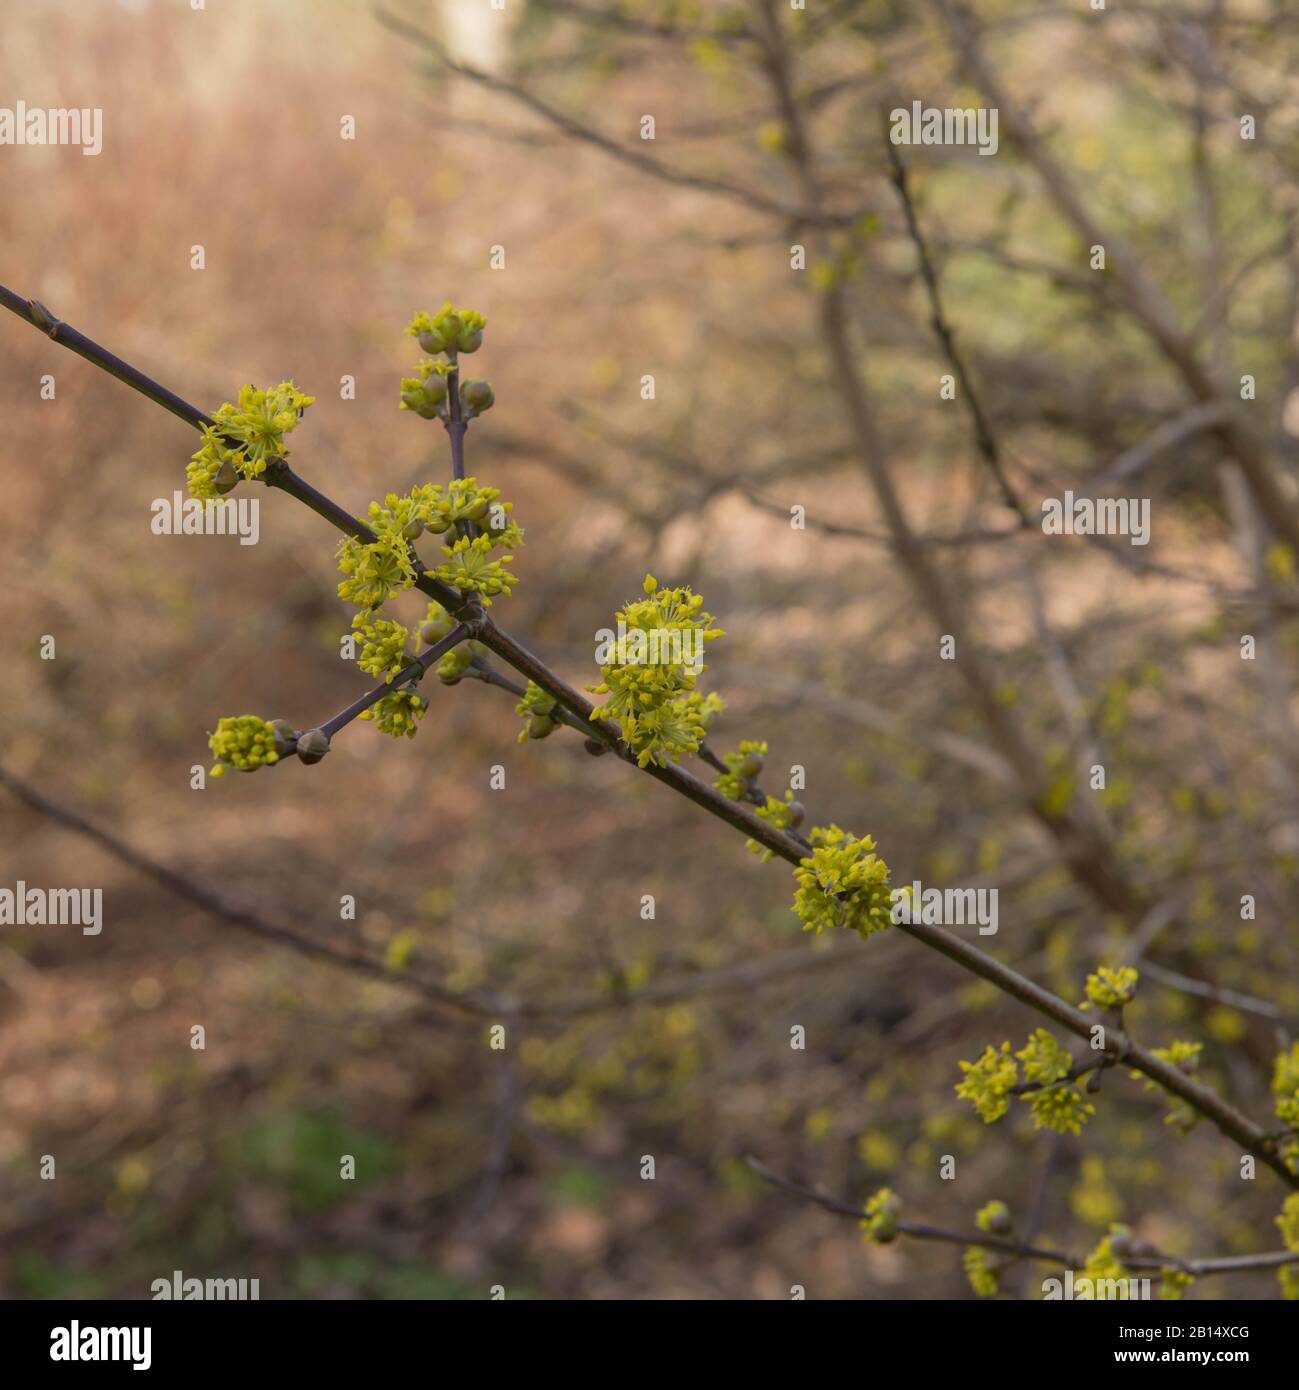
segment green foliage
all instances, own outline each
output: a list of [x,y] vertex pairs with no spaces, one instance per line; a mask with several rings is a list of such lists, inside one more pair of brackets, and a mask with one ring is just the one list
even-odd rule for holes
[[101,1279],[92,1273],[67,1267],[36,1251],[15,1251],[10,1259],[9,1267],[16,1295],[25,1299],[56,1300],[102,1298],[105,1292]]
[[[397,1159],[388,1141],[374,1132],[351,1125],[331,1110],[292,1110],[273,1112],[251,1122],[234,1140],[237,1159],[254,1175],[286,1187],[296,1204],[305,1209],[320,1210],[348,1201],[358,1191],[390,1175]],[[340,1175],[340,1156],[351,1155],[355,1160],[355,1178],[345,1181]]]
[[[297,1259],[289,1271],[288,1280],[293,1289],[310,1298],[327,1298],[336,1291],[388,1301],[460,1301],[481,1297],[480,1289],[463,1279],[415,1260],[394,1261],[376,1257],[366,1251],[329,1251],[305,1255]],[[512,1283],[510,1296],[515,1299],[527,1296]]]

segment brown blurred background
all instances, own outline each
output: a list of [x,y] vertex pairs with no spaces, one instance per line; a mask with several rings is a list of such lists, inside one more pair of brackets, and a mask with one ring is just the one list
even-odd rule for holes
[[[593,684],[592,641],[647,573],[698,589],[724,629],[704,684],[728,701],[711,743],[768,739],[773,779],[802,764],[810,821],[875,835],[899,882],[1000,886],[1000,933],[977,943],[1075,1002],[1085,973],[1133,945],[1156,967],[1129,1019],[1144,1043],[1204,1039],[1203,1075],[1265,1123],[1271,1062],[1295,1020],[1294,552],[1267,534],[1220,439],[1194,426],[1134,465],[1130,451],[1195,404],[1166,354],[1134,320],[1130,285],[1088,267],[1088,247],[1003,124],[997,158],[946,148],[902,150],[951,321],[1026,509],[1129,460],[1122,494],[1152,499],[1149,548],[1022,535],[924,549],[962,608],[1050,796],[1097,834],[1152,917],[1104,910],[1029,812],[888,528],[834,371],[819,304],[840,297],[893,481],[917,533],[966,538],[1010,527],[960,401],[939,400],[940,354],[880,136],[879,104],[977,105],[948,6],[540,3],[339,3],[4,3],[0,89],[33,105],[102,107],[104,151],[0,147],[0,278],[202,408],[288,377],[318,400],[289,442],[297,471],[348,508],[450,473],[443,432],[397,410],[398,382],[420,355],[402,328],[448,298],[489,319],[472,371],[492,381],[498,404],[468,435],[469,472],[502,489],[528,533],[518,592],[492,611],[579,686]],[[1179,1137],[1156,1096],[1113,1074],[1081,1139],[1034,1133],[1024,1111],[988,1128],[953,1093],[958,1063],[1040,1021],[896,932],[864,942],[801,935],[787,866],[759,864],[732,830],[566,735],[520,747],[512,698],[478,684],[429,688],[431,711],[413,742],[352,725],[323,764],[189,787],[219,716],[252,712],[318,724],[368,684],[337,652],[350,612],[335,597],[334,533],[284,494],[261,490],[261,541],[151,535],[150,503],[183,487],[192,431],[7,314],[0,323],[0,460],[4,475],[3,765],[43,794],[264,920],[378,960],[391,981],[335,968],[245,934],[0,791],[0,883],[104,887],[103,935],[56,927],[0,928],[0,1293],[144,1297],[159,1276],[258,1277],[266,1297],[615,1297],[969,1297],[955,1248],[862,1245],[854,1224],[764,1186],[744,1157],[851,1202],[889,1184],[915,1219],[968,1231],[981,1203],[1000,1196],[1055,1244],[1083,1252],[1119,1219],[1173,1254],[1274,1250],[1279,1183],[1239,1181],[1237,1148],[1205,1124]],[[1222,380],[1258,378],[1249,419],[1288,499],[1295,454],[1295,29],[1272,4],[1226,0],[1201,24],[1164,5],[1104,18],[980,0],[972,11],[983,50],[1093,214],[1122,237]],[[516,1001],[520,1018],[434,1005],[398,977]],[[1195,1296],[1275,1295],[1272,1274],[1205,1280]],[[844,214],[832,230],[810,223],[801,137],[815,144],[817,208]],[[558,127],[507,87],[619,145],[623,160]],[[454,76],[406,24],[506,87]],[[1234,121],[1256,108],[1265,138],[1246,150]],[[777,60],[788,60],[798,120],[779,104]],[[1040,1297],[1037,1268],[1008,1275],[1007,1290]],[[1258,635],[1260,660],[1240,661],[1239,634]],[[1106,766],[1102,793],[1079,769]]]

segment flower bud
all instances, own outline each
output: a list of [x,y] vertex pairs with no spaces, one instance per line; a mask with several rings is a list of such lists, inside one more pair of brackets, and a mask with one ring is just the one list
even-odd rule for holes
[[434,372],[423,383],[422,392],[427,404],[432,407],[436,407],[444,403],[448,394],[445,378]]
[[880,1212],[874,1219],[870,1233],[872,1240],[880,1244],[892,1243],[898,1236],[898,1224],[896,1212],[887,1209]]
[[465,406],[477,413],[485,412],[494,402],[494,392],[489,383],[484,380],[472,379],[463,383],[461,387],[461,399]]
[[450,632],[452,625],[449,620],[432,619],[424,623],[419,630],[419,636],[426,646],[431,646],[444,637]]
[[426,403],[425,393],[423,387],[410,387],[401,391],[401,400],[410,410],[418,410],[424,407]]
[[321,729],[314,729],[299,735],[297,742],[297,755],[302,762],[309,765],[317,763],[330,751],[330,739]]
[[435,328],[418,332],[417,339],[421,348],[427,353],[434,355],[443,351],[446,345],[444,337]]
[[438,516],[431,519],[425,522],[425,526],[428,531],[433,534],[442,534],[449,530],[451,526],[451,522],[446,518]]
[[477,523],[483,521],[487,516],[490,504],[484,499],[479,499],[469,510],[464,513],[464,519]]
[[477,351],[481,346],[483,339],[483,333],[480,329],[469,332],[462,331],[457,340],[459,351],[468,354]]
[[761,755],[754,752],[747,752],[737,767],[737,774],[747,780],[755,780],[761,773],[764,766],[764,761]]
[[213,482],[214,490],[220,495],[226,494],[233,490],[239,481],[239,477],[231,461],[227,458],[222,463],[215,476]]
[[1008,1236],[1013,1228],[1013,1222],[1009,1210],[999,1203],[988,1215],[986,1224],[988,1232],[1000,1236]]
[[792,828],[798,828],[803,822],[805,818],[805,808],[801,802],[795,800],[788,803],[790,818],[790,824]]
[[407,523],[402,532],[403,538],[410,542],[417,540],[423,532],[424,528],[423,522],[418,519],[413,519]]
[[1114,1230],[1109,1237],[1109,1250],[1115,1257],[1120,1259],[1133,1253],[1134,1248],[1131,1233],[1125,1230]]
[[293,745],[299,736],[297,730],[285,719],[275,719],[269,722],[273,732],[274,749],[277,755],[285,758],[293,749]]
[[453,685],[459,682],[471,664],[471,654],[461,645],[443,656],[437,667],[437,675],[444,684]]
[[530,718],[527,731],[530,739],[543,739],[553,732],[557,726],[556,721],[549,716],[543,715],[534,715]]
[[584,739],[584,747],[587,752],[593,756],[601,756],[609,751],[608,745],[599,740],[591,738]]

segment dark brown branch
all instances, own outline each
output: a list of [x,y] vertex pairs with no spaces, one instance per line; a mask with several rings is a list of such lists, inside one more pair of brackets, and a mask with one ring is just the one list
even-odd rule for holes
[[[1118,1030],[1110,1030],[1108,1051],[1178,1096],[1275,1171],[1289,1187],[1299,1188],[1299,1174],[1293,1174],[1275,1152],[1275,1141],[1243,1114],[1176,1068],[1135,1045]],[[938,926],[904,922],[898,928],[1081,1037],[1090,1038],[1092,1019],[1027,978]],[[833,291],[824,297],[825,324],[834,362],[892,528],[904,544],[901,553],[915,562],[914,542],[880,454],[859,378],[851,361],[841,296]],[[617,751],[624,760],[635,762],[613,725],[591,719],[593,705],[489,618],[476,615],[464,625],[488,648],[566,707],[576,717],[583,732]],[[794,865],[804,858],[803,846],[675,763],[662,766],[651,763],[643,770]],[[97,366],[102,356],[115,364],[111,374],[162,405],[170,397],[168,409],[195,424],[207,417],[78,333],[79,353]],[[466,598],[424,573],[414,586],[440,601],[449,596],[448,610],[458,615],[472,609],[475,596]],[[368,529],[312,489],[307,489],[322,505],[307,504],[348,534],[373,536]],[[1013,764],[1028,755],[988,689],[994,734],[1000,731]],[[43,308],[34,312],[25,300],[0,287],[0,301],[28,322],[49,331],[53,321]],[[924,588],[938,583],[923,561],[915,568]],[[944,592],[940,586],[931,590],[942,611],[947,611]],[[280,471],[305,488],[285,465]],[[1126,888],[1119,884],[1123,904],[1127,905]],[[1096,868],[1084,859],[1076,868]],[[284,489],[299,496],[299,486]],[[1104,881],[1092,885],[1103,890]]]
[[[1016,1259],[1028,1259],[1070,1268],[1081,1268],[1085,1262],[1069,1253],[984,1233],[967,1234],[900,1219],[897,1224],[898,1233],[914,1239],[986,1249],[1005,1254]],[[1122,1263],[1126,1270],[1151,1271],[1171,1266],[1197,1277],[1213,1274],[1278,1268],[1299,1262],[1299,1253],[1283,1250],[1245,1256],[1194,1258],[1188,1259],[1159,1254],[1125,1256]],[[796,1198],[835,1214],[859,1220],[865,1219],[864,1208],[825,1195],[778,1175],[753,1156],[747,1156],[745,1162],[763,1180]]]
[[1024,528],[1029,526],[1028,518],[1005,473],[997,443],[955,340],[955,335],[944,311],[935,268],[920,226],[908,183],[907,171],[896,146],[890,138],[888,118],[884,117],[884,142],[890,165],[890,179],[901,203],[908,235],[915,249],[919,268],[930,306],[932,329],[955,377],[962,398],[970,415],[977,448],[998,486],[1007,505],[1015,514]]

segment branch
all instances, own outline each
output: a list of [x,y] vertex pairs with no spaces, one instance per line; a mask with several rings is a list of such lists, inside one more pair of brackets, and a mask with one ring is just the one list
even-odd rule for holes
[[[898,1232],[915,1239],[986,1249],[1068,1268],[1080,1268],[1085,1261],[1065,1252],[982,1233],[968,1234],[899,1219],[897,1225]],[[1121,1262],[1129,1270],[1157,1270],[1169,1265],[1197,1277],[1211,1274],[1277,1268],[1299,1262],[1299,1253],[1282,1250],[1247,1256],[1197,1258],[1187,1259],[1159,1254],[1126,1256]],[[763,1180],[796,1198],[835,1214],[861,1220],[865,1216],[863,1207],[826,1196],[778,1175],[753,1156],[746,1156],[745,1163]]]
[[955,336],[944,312],[936,274],[928,248],[920,228],[914,204],[910,193],[906,168],[890,136],[888,117],[884,116],[884,142],[890,165],[892,183],[902,206],[908,235],[915,249],[931,312],[931,326],[956,379],[960,392],[970,414],[977,448],[997,484],[1008,507],[1016,514],[1022,527],[1027,528],[1030,523],[1021,503],[1006,477],[996,441],[955,341]]
[[374,12],[382,24],[434,55],[447,70],[488,90],[504,94],[529,109],[566,134],[662,182],[735,201],[761,213],[777,216],[791,225],[837,227],[850,226],[860,215],[860,211],[838,213],[823,211],[816,205],[797,207],[784,204],[762,192],[703,175],[673,168],[651,155],[629,149],[553,107],[518,84],[452,59],[442,45],[428,33],[380,7]]
[[[613,725],[591,719],[592,704],[476,607],[473,602],[426,573],[418,576],[415,587],[435,598],[462,619],[467,632],[575,714],[580,731],[614,749],[624,761],[635,762]],[[1299,1179],[1275,1153],[1275,1140],[1231,1105],[1174,1067],[1133,1044],[1120,1030],[1108,1032],[1110,1056],[1126,1062],[1180,1098],[1275,1171],[1287,1185],[1299,1190]],[[898,928],[1081,1037],[1090,1038],[1093,1020],[1040,986],[942,928],[913,921]],[[732,801],[679,765],[650,763],[643,770],[795,866],[804,858],[804,847],[794,838],[775,829],[741,802]],[[901,553],[915,562],[912,537],[877,449],[859,379],[852,364],[838,292],[825,296],[827,333],[836,367],[848,386],[848,402],[869,445],[868,453],[890,521],[905,544]],[[112,374],[169,409],[196,426],[208,417],[78,333],[76,351],[98,366],[103,358],[113,363]],[[281,459],[275,477],[292,479],[293,486],[271,481],[301,500],[351,535],[372,535],[368,528],[300,480]],[[33,325],[66,329],[38,306],[34,313],[27,302],[0,286],[0,302]],[[1015,759],[1028,756],[988,688],[988,701],[998,717],[993,732],[1002,734]],[[916,571],[927,587],[938,583],[923,560]],[[1119,883],[1123,903],[1128,902],[1126,886]],[[946,599],[940,585],[935,592],[945,607]]]

